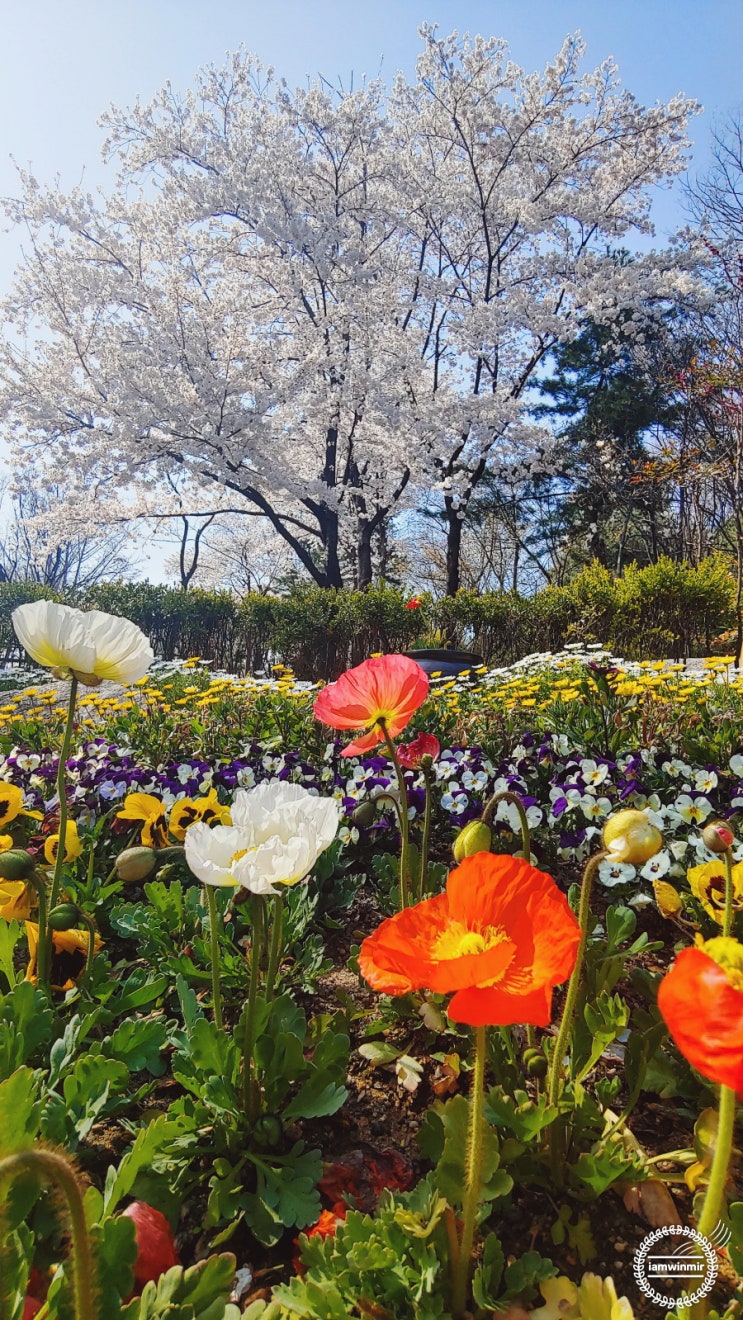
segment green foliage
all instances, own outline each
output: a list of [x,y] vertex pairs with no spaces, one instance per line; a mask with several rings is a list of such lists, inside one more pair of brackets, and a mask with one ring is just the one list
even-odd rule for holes
[[[530,652],[561,649],[569,640],[598,641],[631,659],[709,653],[714,637],[734,625],[734,582],[725,556],[715,555],[694,566],[664,557],[642,568],[631,562],[619,578],[595,560],[564,587],[549,586],[529,598],[505,592],[462,591],[437,601],[423,595],[422,611],[429,630],[440,633],[452,647],[473,649],[491,664],[507,664]],[[100,583],[69,602],[85,608],[96,608],[131,619],[147,634],[158,657],[165,660],[201,655],[214,667],[236,673],[266,670],[278,663],[289,666],[300,678],[329,680],[374,652],[400,652],[414,647],[422,628],[421,611],[407,609],[407,594],[382,584],[362,593],[300,585],[284,596],[247,595],[241,602],[227,592],[187,591],[144,583]],[[15,644],[9,619],[14,605],[41,597],[60,599],[53,591],[31,584],[0,584],[0,645],[10,652]],[[280,726],[277,731],[284,738],[288,730]]]
[[233,1285],[236,1260],[229,1252],[209,1257],[189,1269],[174,1266],[156,1282],[146,1284],[140,1297],[135,1299],[121,1311],[121,1320],[180,1320],[240,1320],[240,1308],[228,1301]]

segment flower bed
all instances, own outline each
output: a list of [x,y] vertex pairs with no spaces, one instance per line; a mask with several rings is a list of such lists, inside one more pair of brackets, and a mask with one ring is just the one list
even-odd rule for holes
[[[512,669],[428,685],[415,663],[396,656],[370,660],[321,693],[282,671],[270,680],[236,680],[193,663],[76,698],[76,683],[97,678],[117,626],[51,612],[55,664],[72,671],[71,689],[19,693],[3,707],[5,750],[0,767],[0,1181],[11,1187],[0,1244],[0,1278],[11,1280],[7,1315],[118,1320],[393,1316],[397,1320],[494,1315],[626,1319],[658,1312],[632,1275],[632,1251],[650,1230],[692,1223],[730,1238],[709,1288],[724,1308],[743,1263],[743,1207],[728,1176],[740,1072],[743,852],[734,824],[743,803],[743,754],[736,730],[741,684],[722,661],[693,677],[676,667],[627,666],[601,652],[532,658]],[[72,1224],[70,1251],[40,1189],[59,1186]],[[633,1301],[620,1303],[611,1273]]]

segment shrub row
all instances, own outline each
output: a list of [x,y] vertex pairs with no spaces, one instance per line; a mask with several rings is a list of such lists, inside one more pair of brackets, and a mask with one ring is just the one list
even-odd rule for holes
[[[363,593],[304,587],[282,597],[251,595],[240,601],[226,592],[187,591],[144,583],[102,583],[70,602],[85,608],[96,608],[130,618],[147,634],[157,655],[165,659],[198,655],[231,672],[259,671],[276,662],[291,666],[300,678],[333,677],[373,652],[407,650],[417,643],[430,646],[435,632],[454,646],[476,651],[490,664],[507,664],[533,651],[559,650],[569,642],[602,642],[628,658],[678,658],[711,652],[715,636],[734,624],[734,582],[723,557],[715,556],[694,567],[664,559],[645,569],[630,565],[618,580],[596,562],[565,587],[549,587],[531,597],[467,591],[436,601],[425,595],[416,609],[401,591],[382,585]],[[43,597],[59,600],[61,596],[36,584],[0,584],[0,650],[11,656],[15,645],[9,615],[18,603]]]

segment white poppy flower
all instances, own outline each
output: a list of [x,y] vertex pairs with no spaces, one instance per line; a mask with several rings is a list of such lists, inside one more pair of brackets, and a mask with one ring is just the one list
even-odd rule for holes
[[185,832],[186,859],[190,868],[203,883],[243,887],[256,894],[278,894],[278,886],[295,884],[308,875],[320,855],[332,842],[338,831],[341,813],[333,798],[322,798],[299,785],[270,780],[250,790],[236,792],[231,812],[233,825],[212,827],[198,821]]
[[212,827],[202,821],[197,821],[186,830],[184,841],[186,861],[193,874],[204,883],[222,887],[238,887],[239,883],[233,872],[233,866],[243,854],[247,845],[245,831],[234,826],[219,825]]
[[15,632],[22,646],[38,664],[54,670],[58,677],[74,676],[86,686],[96,686],[104,679],[128,685],[143,677],[153,660],[153,652],[145,635],[131,621],[96,610],[85,612],[50,601],[37,601],[18,606],[11,615]]

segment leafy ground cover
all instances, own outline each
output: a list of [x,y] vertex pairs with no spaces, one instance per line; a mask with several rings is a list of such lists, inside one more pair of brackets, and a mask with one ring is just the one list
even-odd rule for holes
[[[408,718],[403,746],[380,742],[355,756],[312,714],[318,691],[281,670],[265,681],[215,674],[196,660],[79,697],[59,766],[70,706],[68,686],[50,686],[48,675],[7,694],[0,715],[0,1160],[16,1160],[6,1203],[0,1317],[17,1320],[35,1296],[46,1318],[82,1314],[76,1228],[40,1191],[28,1151],[69,1160],[92,1247],[100,1315],[233,1317],[523,1315],[617,1320],[660,1313],[633,1279],[632,1256],[650,1227],[701,1222],[713,1191],[732,1242],[720,1258],[711,1306],[733,1316],[743,1243],[734,1165],[722,1197],[718,1094],[736,1090],[736,1076],[678,1049],[657,1004],[657,990],[679,951],[735,933],[743,898],[743,843],[731,836],[728,853],[710,850],[710,821],[735,822],[743,803],[742,683],[723,658],[693,676],[679,666],[626,664],[594,647],[439,683]],[[477,894],[516,875],[525,911],[534,875],[554,875],[533,908],[534,933],[584,929],[578,972],[565,965],[549,1017],[480,1024],[453,1008],[460,986],[431,983],[433,965],[399,985],[370,958],[381,924],[432,903],[444,903],[463,866]],[[257,835],[228,864],[253,878],[236,888],[202,883],[225,831],[249,828],[256,790],[282,798],[284,825],[296,802],[336,802],[339,828],[314,859],[309,880],[261,894],[252,857],[266,842]],[[175,1236],[144,1281],[137,1241],[138,1204],[162,1213]],[[602,850],[602,830],[627,807],[658,837],[651,852]],[[503,942],[453,919],[439,938],[454,939],[460,966]],[[54,894],[53,920],[38,907],[37,877]],[[10,875],[19,845],[31,860],[33,874]],[[44,923],[50,923],[51,965],[43,966]]]

